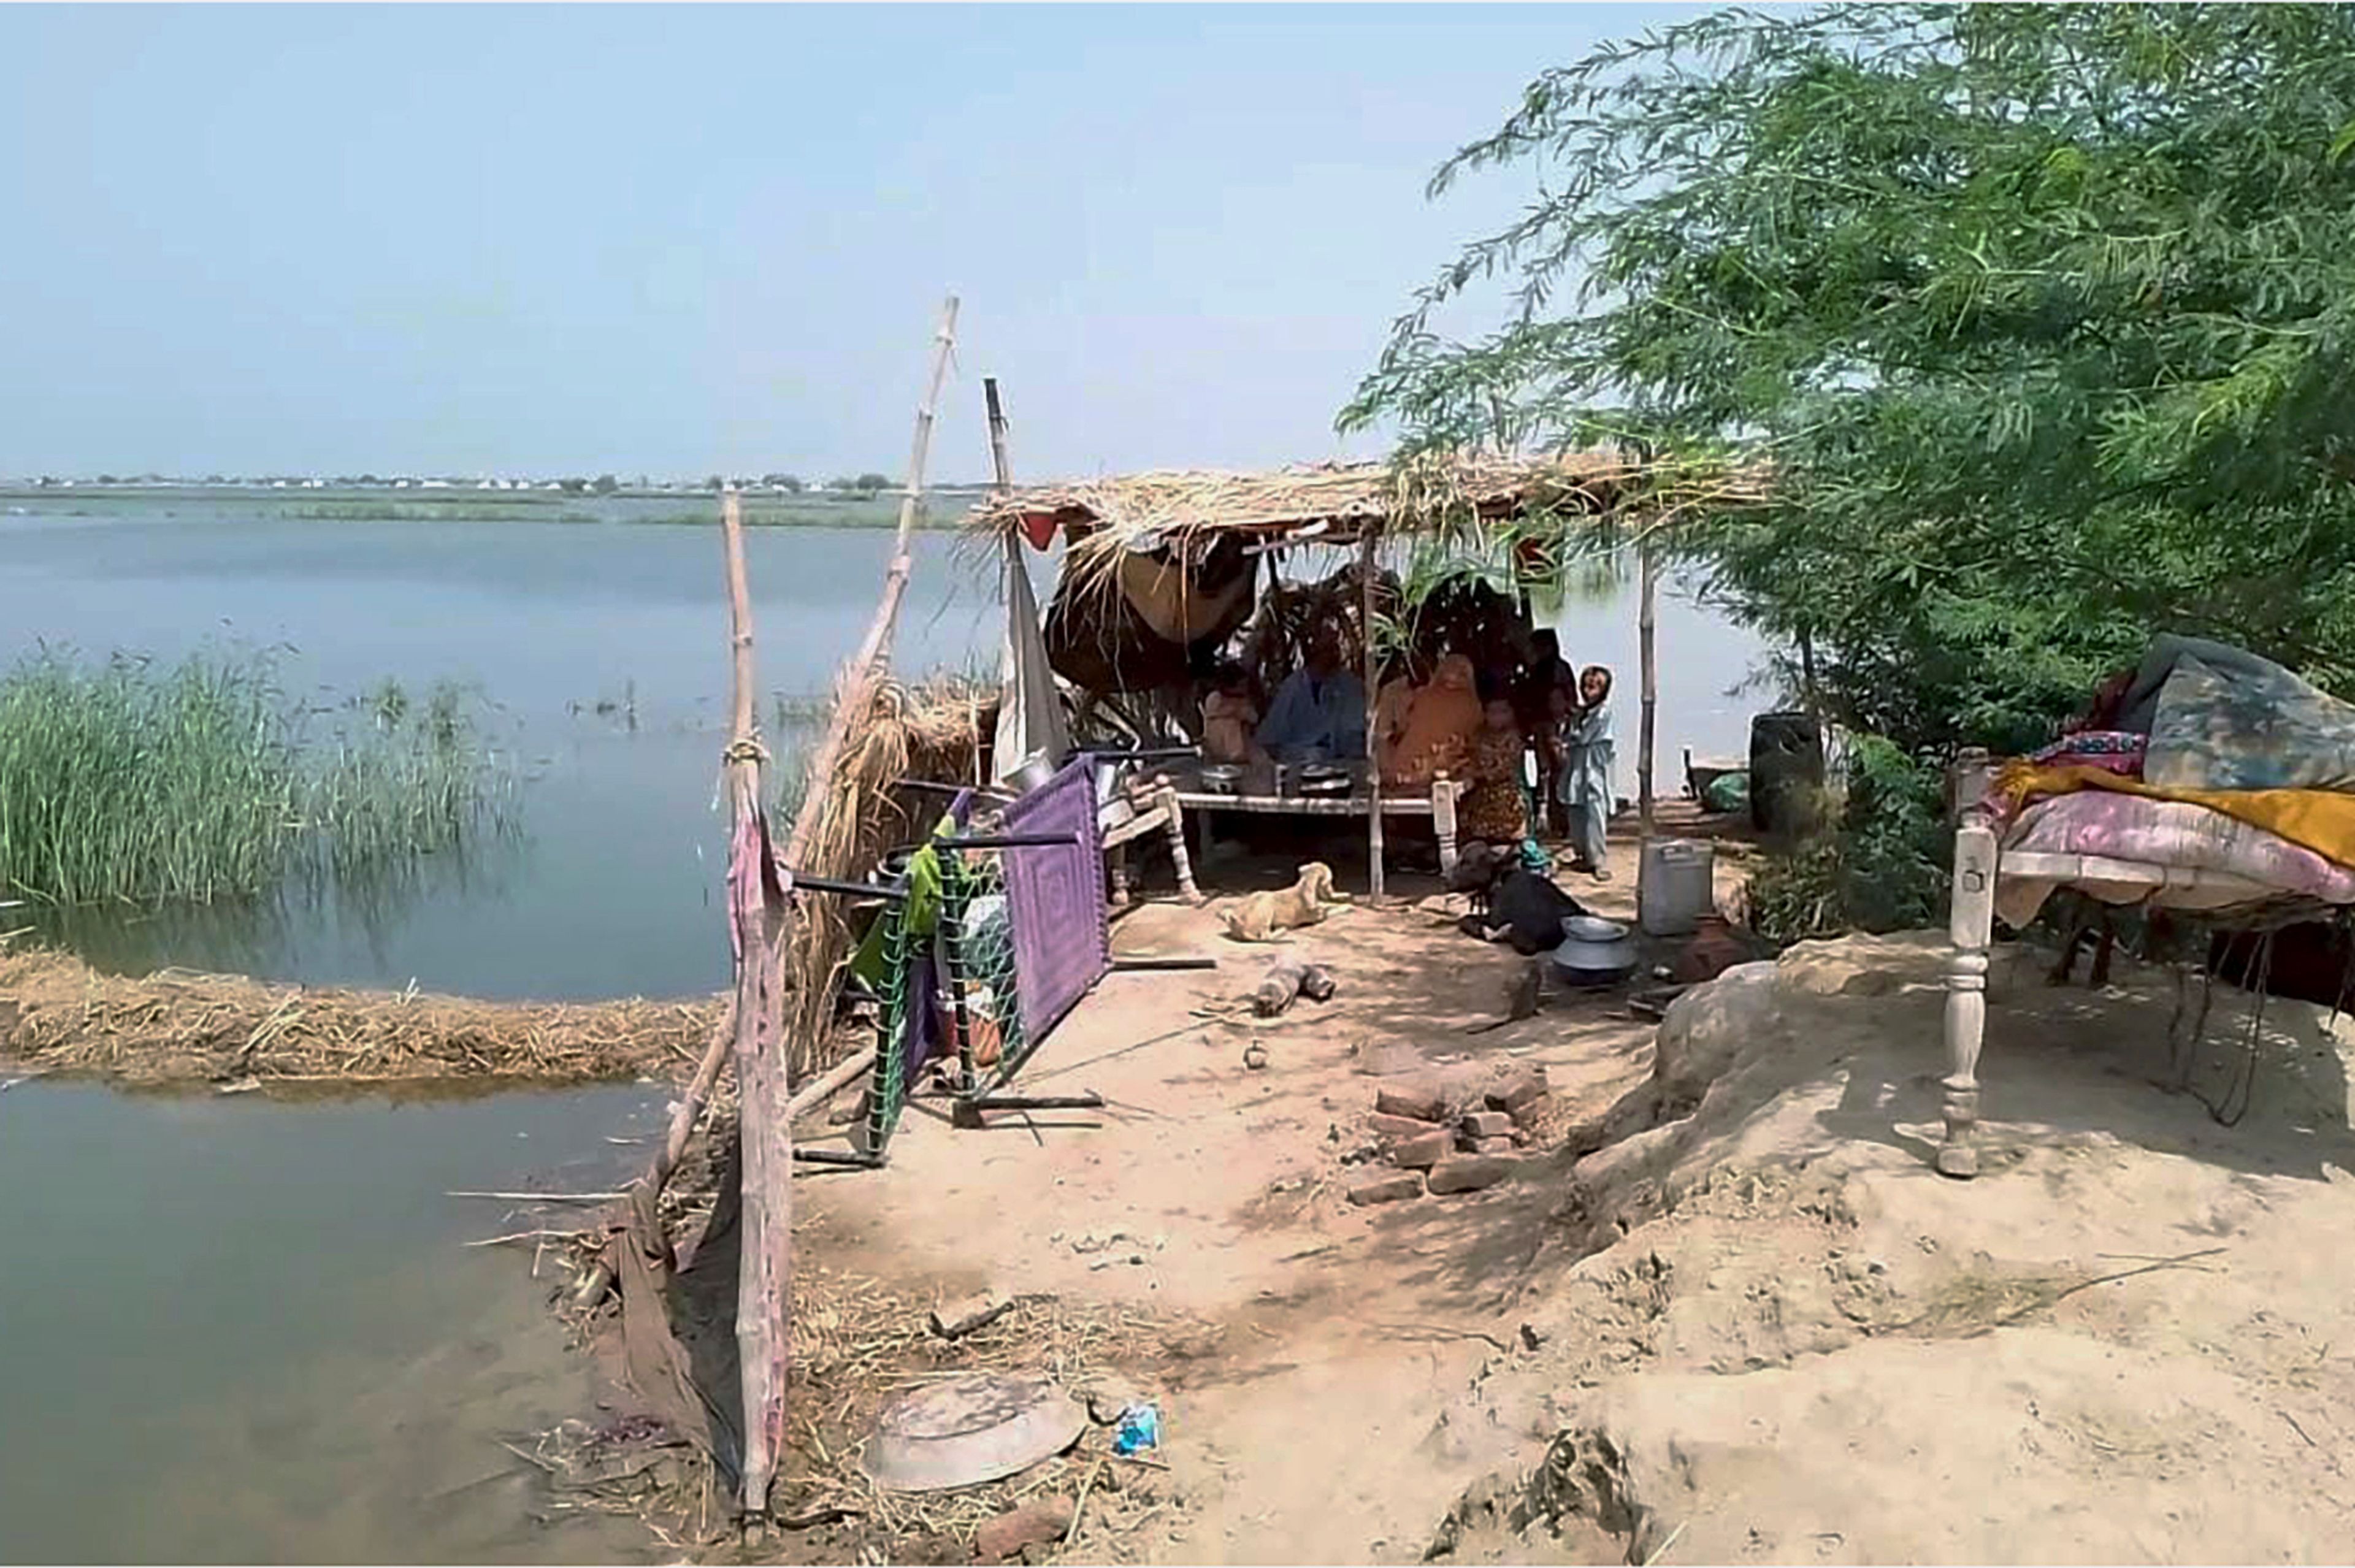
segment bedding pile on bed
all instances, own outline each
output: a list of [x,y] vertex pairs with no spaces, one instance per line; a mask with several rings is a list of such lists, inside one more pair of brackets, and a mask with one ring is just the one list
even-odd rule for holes
[[[2299,898],[2333,905],[2355,903],[2355,707],[2337,700],[2278,665],[2228,645],[2169,635],[2156,638],[2137,670],[2105,684],[2081,727],[2053,745],[2005,769],[1998,777],[1999,828],[2005,851],[2068,854],[2201,874],[2200,886],[2168,885],[2154,891],[2147,875],[2104,881],[2095,864],[2072,884],[2104,901],[2216,910]],[[2026,924],[2059,881],[2007,875],[1998,883],[1998,914],[2009,925]]]

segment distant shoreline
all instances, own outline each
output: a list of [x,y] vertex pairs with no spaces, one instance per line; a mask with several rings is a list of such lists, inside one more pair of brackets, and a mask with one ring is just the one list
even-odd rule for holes
[[[177,517],[184,507],[193,518],[232,509],[263,519],[330,522],[513,522],[582,526],[716,526],[719,519],[719,494],[712,491],[628,488],[603,495],[557,491],[442,487],[152,485],[75,483],[48,485],[0,485],[0,524],[14,517]],[[745,525],[755,528],[882,528],[896,526],[901,499],[895,492],[853,495],[758,489],[741,492]],[[920,528],[946,532],[987,492],[984,486],[927,488]]]

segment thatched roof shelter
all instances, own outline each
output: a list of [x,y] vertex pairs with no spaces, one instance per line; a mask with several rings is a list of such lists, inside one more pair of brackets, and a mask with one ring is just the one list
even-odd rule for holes
[[988,498],[966,516],[965,528],[997,534],[1027,533],[1036,539],[1059,530],[1071,545],[1133,549],[1167,543],[1186,535],[1243,534],[1256,541],[1352,545],[1367,534],[1443,533],[1541,511],[1595,513],[1608,510],[1641,466],[1615,452],[1589,452],[1541,458],[1473,455],[1425,458],[1408,464],[1329,464],[1250,474],[1202,470],[1158,471],[1014,490]]

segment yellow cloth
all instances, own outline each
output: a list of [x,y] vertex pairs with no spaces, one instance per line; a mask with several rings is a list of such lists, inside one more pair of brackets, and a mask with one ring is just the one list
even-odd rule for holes
[[1401,706],[1391,695],[1397,683],[1384,690],[1382,702],[1378,702],[1378,723],[1386,717],[1381,710],[1387,701],[1389,723],[1382,723],[1383,752],[1377,760],[1385,784],[1426,784],[1438,771],[1460,771],[1469,763],[1473,743],[1483,724],[1483,707],[1476,693],[1475,670],[1468,656],[1450,654],[1440,661],[1430,684],[1413,690]]
[[2309,789],[2222,791],[2166,788],[2097,768],[2012,763],[1999,772],[1996,784],[1997,795],[2012,810],[2034,797],[2063,795],[2088,788],[2201,805],[2272,832],[2341,865],[2355,868],[2355,794]]

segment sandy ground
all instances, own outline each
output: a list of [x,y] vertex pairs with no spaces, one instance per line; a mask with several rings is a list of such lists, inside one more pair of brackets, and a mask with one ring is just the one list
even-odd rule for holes
[[[1162,1381],[1172,1507],[1133,1521],[1115,1509],[1065,1551],[1072,1560],[1305,1561],[2300,1561],[2355,1554],[2355,1488],[2345,1473],[2355,1404],[2355,1273],[2333,1243],[2355,1213],[2355,1140],[2347,1130],[2349,1029],[2298,1003],[2272,1003],[2253,1111],[2236,1128],[2219,1127],[2191,1095],[2164,1093],[2169,982],[2121,965],[2122,983],[2099,995],[1999,967],[1987,1067],[1987,1175],[1955,1184],[1926,1165],[1942,1064],[1936,940],[1829,944],[1743,969],[1679,1004],[1662,1037],[1660,1073],[1680,1086],[1659,1120],[1654,1030],[1606,998],[1553,997],[1536,1017],[1486,1032],[1520,962],[1410,906],[1346,911],[1294,944],[1338,979],[1337,997],[1263,1025],[1189,1016],[1245,989],[1269,954],[1218,936],[1211,910],[1152,905],[1115,926],[1118,952],[1217,954],[1217,974],[1114,975],[1064,1025],[1023,1081],[1033,1093],[1099,1091],[1105,1111],[1013,1116],[980,1132],[911,1115],[884,1173],[811,1178],[801,1187],[814,1256],[919,1295],[992,1287],[1141,1305],[1211,1325],[1210,1339]],[[1547,1069],[1552,1099],[1516,1180],[1485,1192],[1357,1209],[1344,1197],[1378,1087],[1437,1072],[1469,1082],[1532,1065]],[[1606,912],[1628,913],[1632,875],[1568,886]],[[2211,1040],[2233,1048],[2246,999],[2221,991]],[[2200,1063],[2211,1086],[2230,1069],[2229,1048]],[[1261,1072],[1241,1061],[1255,1037],[1271,1057]]]

